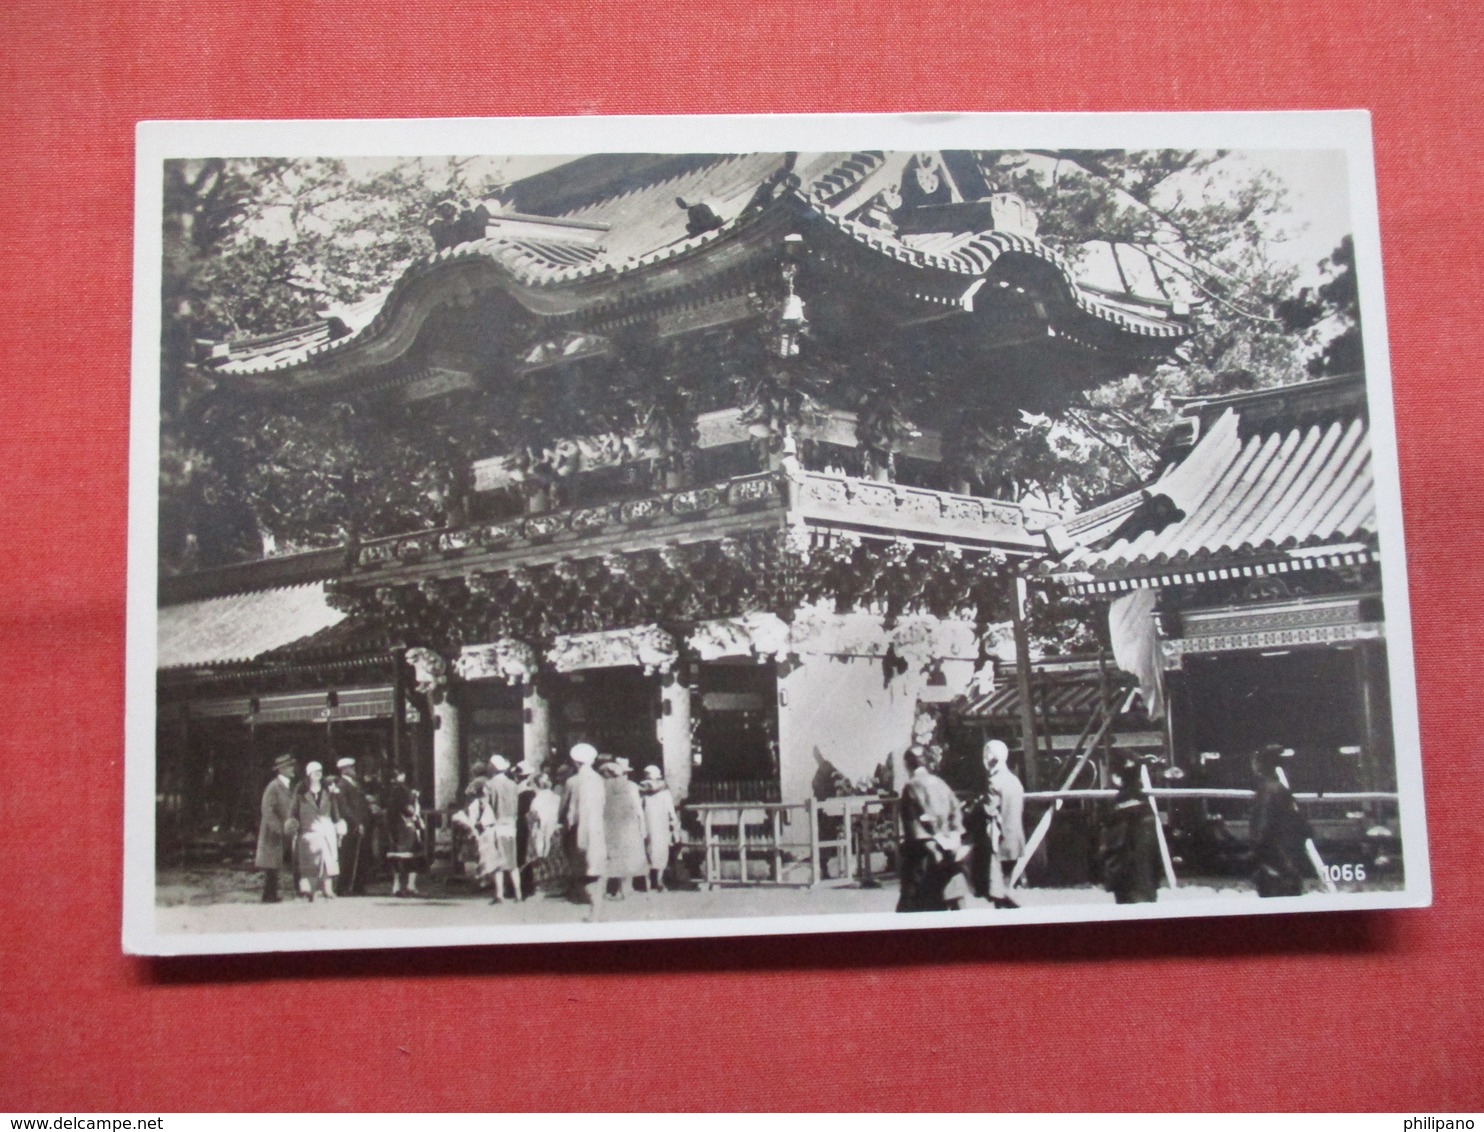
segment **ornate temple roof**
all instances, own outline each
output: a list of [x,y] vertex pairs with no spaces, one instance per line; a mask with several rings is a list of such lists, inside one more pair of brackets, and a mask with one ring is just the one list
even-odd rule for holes
[[1187,583],[1374,561],[1376,538],[1376,512],[1364,379],[1356,376],[1190,401],[1184,410],[1197,424],[1198,436],[1190,452],[1144,489],[1069,522],[1068,531],[1080,545],[1059,562],[1045,568],[1085,592],[1112,592],[1160,584]]
[[[1189,299],[1151,253],[1124,245],[1094,249],[1075,265],[1035,237],[1035,218],[1017,197],[970,184],[962,154],[850,153],[711,155],[593,155],[511,185],[481,237],[413,261],[388,289],[303,328],[213,346],[205,367],[243,389],[265,391],[335,382],[358,369],[388,365],[409,350],[427,316],[439,305],[483,295],[504,295],[509,315],[555,330],[600,332],[640,320],[671,319],[670,334],[710,324],[685,313],[712,296],[737,297],[751,269],[775,264],[785,235],[800,234],[817,278],[869,277],[875,290],[898,299],[904,323],[974,309],[1000,289],[1036,289],[1053,332],[1088,349],[1159,355],[1189,335]],[[935,198],[912,203],[922,184],[935,185]]]

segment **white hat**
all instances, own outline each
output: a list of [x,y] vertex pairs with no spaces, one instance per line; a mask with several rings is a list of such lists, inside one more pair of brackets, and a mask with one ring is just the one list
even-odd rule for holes
[[489,763],[492,769],[497,772],[502,772],[509,769],[510,765],[509,760],[502,755],[495,754],[490,757]]
[[570,757],[573,762],[584,765],[589,765],[596,760],[598,753],[594,746],[585,742],[574,745],[569,752]]
[[308,775],[312,774],[317,771],[322,772],[323,768],[321,763],[317,761],[312,761],[305,765],[305,774]]
[[1002,741],[998,739],[991,739],[985,744],[984,755],[986,762],[1005,762],[1008,757],[1008,746]]
[[356,763],[355,759],[347,756],[339,759],[336,764],[337,769],[355,768]]
[[663,778],[663,772],[659,766],[651,764],[645,767],[643,772],[646,779],[658,780]]

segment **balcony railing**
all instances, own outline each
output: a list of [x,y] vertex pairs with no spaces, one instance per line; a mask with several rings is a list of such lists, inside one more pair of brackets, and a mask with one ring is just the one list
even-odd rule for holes
[[369,541],[360,547],[356,566],[362,570],[386,569],[402,565],[470,557],[483,553],[592,538],[607,534],[673,527],[723,516],[772,509],[782,512],[783,494],[779,475],[765,472],[716,484],[657,494],[643,498],[581,506],[457,528],[423,531]]
[[721,483],[459,527],[414,532],[370,541],[358,548],[355,567],[361,571],[384,571],[521,550],[622,536],[636,546],[646,541],[665,542],[687,526],[750,513],[787,512],[811,525],[833,531],[1030,551],[1042,548],[1041,530],[1060,520],[1054,512],[1013,503],[870,480],[811,472],[770,472],[735,478]]
[[939,538],[947,542],[980,542],[1010,548],[1040,549],[1043,545],[1041,531],[1061,520],[1055,512],[997,500],[844,476],[807,472],[795,477],[789,509],[810,522],[907,537]]

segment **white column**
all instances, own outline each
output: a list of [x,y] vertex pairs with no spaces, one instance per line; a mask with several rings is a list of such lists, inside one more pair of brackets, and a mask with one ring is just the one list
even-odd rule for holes
[[660,700],[660,716],[657,727],[663,754],[663,770],[667,781],[678,803],[688,794],[691,773],[691,715],[690,688],[671,671],[661,677]]
[[433,754],[434,806],[441,810],[458,802],[460,773],[459,762],[460,730],[458,709],[449,698],[448,691],[443,689],[433,695]]
[[550,753],[551,731],[551,708],[549,700],[534,683],[523,684],[523,759],[539,771],[548,771],[547,762]]

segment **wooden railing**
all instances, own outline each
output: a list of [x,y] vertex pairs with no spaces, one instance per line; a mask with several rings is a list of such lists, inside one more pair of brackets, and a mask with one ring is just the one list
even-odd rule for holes
[[725,885],[814,887],[825,882],[874,887],[882,877],[895,873],[897,835],[896,798],[861,796],[797,803],[759,802],[688,802],[683,809],[699,817],[701,836],[686,846],[702,855],[702,883],[709,888]]

